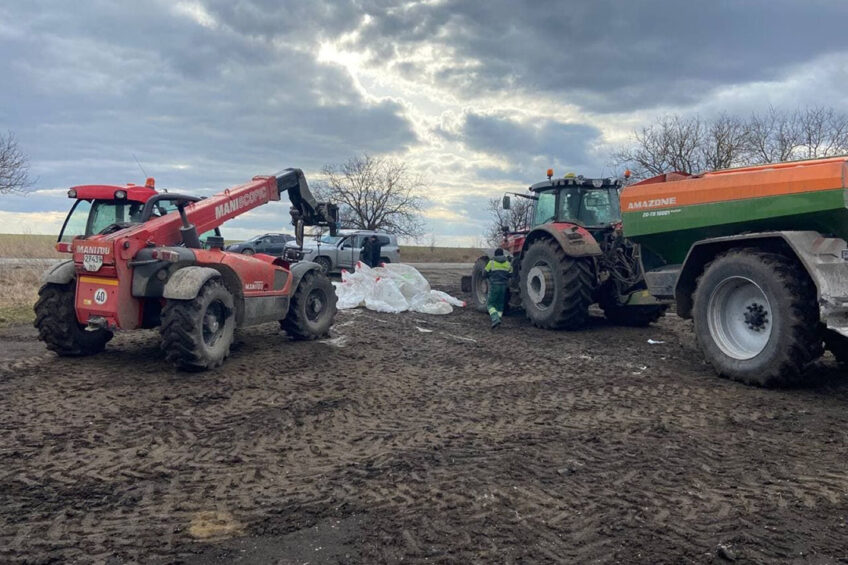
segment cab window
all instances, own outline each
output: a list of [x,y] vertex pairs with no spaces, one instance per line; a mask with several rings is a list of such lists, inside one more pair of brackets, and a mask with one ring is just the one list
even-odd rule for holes
[[63,242],[70,242],[76,237],[81,237],[86,235],[86,230],[91,209],[91,201],[87,200],[77,200],[69,213],[59,237],[58,241]]
[[535,226],[550,222],[555,219],[556,207],[556,193],[553,189],[548,191],[544,191],[539,193],[535,208],[533,224]]

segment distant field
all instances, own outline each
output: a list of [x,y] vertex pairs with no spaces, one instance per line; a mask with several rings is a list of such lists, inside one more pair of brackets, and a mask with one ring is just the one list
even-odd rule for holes
[[[0,234],[0,258],[58,258],[63,256],[53,248],[57,237],[48,235]],[[479,249],[473,248],[439,247],[430,248],[429,246],[401,246],[401,257],[404,262],[472,262],[483,252]]]

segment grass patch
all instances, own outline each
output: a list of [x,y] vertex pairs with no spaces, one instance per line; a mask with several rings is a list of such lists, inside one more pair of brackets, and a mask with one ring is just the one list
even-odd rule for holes
[[405,263],[473,263],[478,257],[484,253],[482,249],[472,248],[444,247],[433,247],[432,249],[428,246],[400,246],[401,261]]
[[0,258],[60,258],[68,256],[59,253],[55,250],[56,236],[49,235],[19,234],[0,234]]
[[24,323],[31,323],[34,319],[33,306],[38,296],[38,289],[41,283],[41,276],[44,270],[42,267],[26,266],[18,267],[0,266],[0,287],[2,291],[0,295],[0,326],[6,326]]

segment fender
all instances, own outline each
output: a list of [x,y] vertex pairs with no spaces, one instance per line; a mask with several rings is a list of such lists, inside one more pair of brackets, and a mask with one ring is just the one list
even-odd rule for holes
[[67,284],[71,282],[75,279],[76,273],[73,259],[67,259],[69,260],[64,260],[50,267],[42,276],[42,283],[59,284]]
[[163,297],[167,299],[186,300],[194,299],[198,294],[202,286],[208,281],[214,278],[221,278],[221,273],[213,268],[194,266],[189,266],[177,270],[169,279],[164,288]]
[[322,268],[316,263],[309,261],[299,261],[291,266],[290,270],[292,278],[292,282],[291,291],[292,295],[296,292],[302,278],[308,271],[319,270]]
[[544,224],[535,228],[528,234],[524,243],[524,252],[528,249],[530,244],[543,237],[549,236],[559,243],[566,254],[572,257],[593,257],[602,255],[602,251],[598,243],[588,231],[578,225],[564,222],[552,224]]

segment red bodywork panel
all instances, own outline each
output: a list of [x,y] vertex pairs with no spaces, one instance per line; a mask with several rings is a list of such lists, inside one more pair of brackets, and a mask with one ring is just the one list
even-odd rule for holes
[[538,226],[532,230],[525,232],[516,232],[508,235],[505,242],[502,247],[514,256],[519,256],[524,250],[525,243],[528,237],[532,232],[543,228],[547,228],[563,234],[570,234],[577,233],[585,240],[596,243],[592,234],[584,228],[573,223],[567,222],[555,222]]
[[138,186],[129,184],[125,186],[101,185],[83,185],[72,187],[70,190],[76,191],[76,199],[89,199],[112,200],[116,191],[121,190],[127,193],[126,201],[145,203],[150,198],[158,193],[155,189],[144,186]]
[[[182,240],[179,229],[182,225],[179,213],[176,211],[112,234],[91,236],[85,239],[78,238],[73,241],[73,254],[78,282],[76,302],[78,321],[86,324],[92,316],[103,316],[111,327],[134,329],[141,325],[144,298],[132,297],[132,268],[128,264],[140,250],[146,247],[177,246]],[[222,265],[234,271],[241,281],[243,297],[288,295],[291,291],[291,279],[286,263],[277,258],[258,254],[252,257],[216,250],[191,249],[196,259],[194,266],[211,266]],[[280,199],[275,177],[257,176],[251,182],[234,187],[209,198],[186,205],[185,209],[189,222],[195,225],[198,233],[204,233],[218,227],[225,222],[270,201]],[[115,190],[127,190],[127,200],[145,201],[157,193],[152,188],[133,186],[88,185],[76,187],[77,198],[113,199]],[[93,271],[86,270],[84,262],[86,254],[90,261],[102,261],[102,267]],[[285,281],[283,288],[274,289],[275,281]],[[275,274],[280,271],[285,272],[285,278]]]

